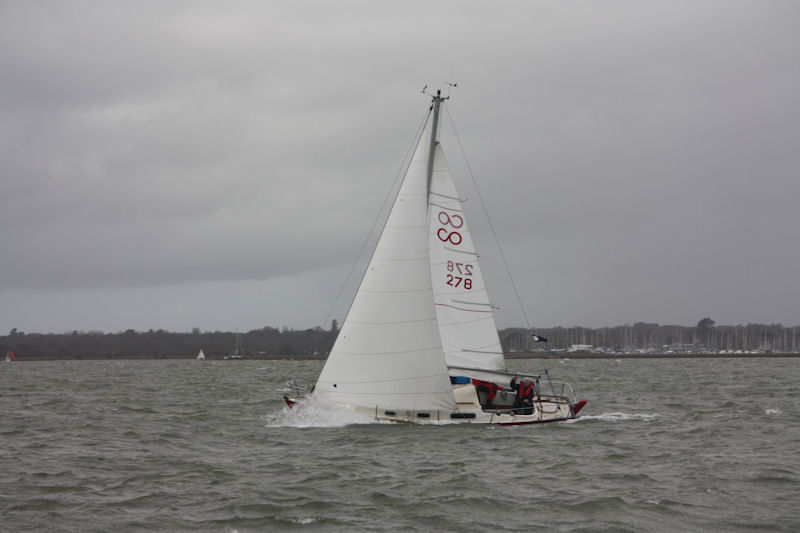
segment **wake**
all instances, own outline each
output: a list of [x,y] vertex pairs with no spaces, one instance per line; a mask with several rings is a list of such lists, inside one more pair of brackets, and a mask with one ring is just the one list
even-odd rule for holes
[[634,413],[612,412],[598,415],[583,415],[576,419],[568,421],[568,423],[577,423],[583,421],[597,420],[609,422],[640,421],[651,421],[660,417],[662,415],[654,414]]

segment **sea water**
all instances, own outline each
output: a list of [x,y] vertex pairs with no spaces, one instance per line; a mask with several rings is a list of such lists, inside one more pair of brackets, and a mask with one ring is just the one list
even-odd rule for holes
[[287,378],[317,378],[322,361],[206,361],[184,360],[17,362],[0,364],[0,531],[121,532],[392,531],[798,531],[800,527],[800,358],[692,359],[548,360],[509,361],[519,371],[544,372],[545,365],[554,379],[571,382],[579,398],[589,402],[577,421],[536,426],[418,425],[379,423],[311,404],[290,412],[281,400]]

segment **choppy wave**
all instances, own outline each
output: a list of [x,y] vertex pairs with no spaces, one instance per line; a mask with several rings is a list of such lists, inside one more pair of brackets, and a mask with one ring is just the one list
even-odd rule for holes
[[[800,531],[800,509],[796,504],[800,475],[800,413],[795,409],[800,368],[796,360],[624,360],[625,373],[608,360],[572,360],[559,372],[589,404],[575,422],[508,428],[459,424],[433,429],[413,424],[381,423],[348,410],[307,400],[288,410],[279,391],[291,375],[317,375],[323,362],[286,361],[207,365],[166,361],[11,364],[0,373],[0,432],[4,453],[0,454],[0,531],[118,532],[167,531],[249,532],[254,531],[479,531],[502,530],[671,532],[676,531]],[[521,371],[537,372],[541,361],[517,361]],[[753,379],[763,386],[748,388]]]

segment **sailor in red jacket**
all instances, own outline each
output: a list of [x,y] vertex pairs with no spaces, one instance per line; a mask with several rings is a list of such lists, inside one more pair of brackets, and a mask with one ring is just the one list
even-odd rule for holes
[[517,383],[518,376],[515,375],[510,382],[511,389],[517,391],[517,395],[513,406],[515,414],[532,414],[533,410],[533,395],[534,391],[533,382],[528,379],[524,379]]

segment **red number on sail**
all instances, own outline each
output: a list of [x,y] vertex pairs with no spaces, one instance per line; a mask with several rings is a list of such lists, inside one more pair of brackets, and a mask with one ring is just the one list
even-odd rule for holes
[[[471,281],[464,278],[455,276],[448,274],[447,277],[447,285],[455,287],[459,287],[463,281],[466,288],[471,288]],[[466,287],[466,281],[470,281],[469,286],[470,287]]]
[[457,272],[461,277],[455,276],[451,274],[447,274],[447,285],[457,287],[461,286],[466,289],[471,290],[472,288],[472,280],[469,276],[473,276],[473,265],[455,262],[451,260],[447,260],[447,272]]

